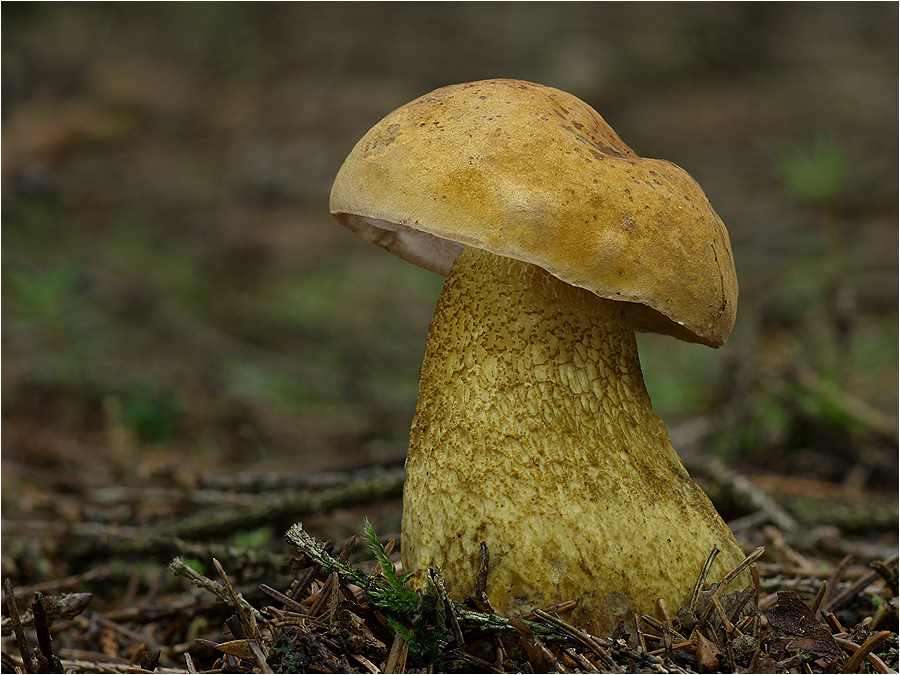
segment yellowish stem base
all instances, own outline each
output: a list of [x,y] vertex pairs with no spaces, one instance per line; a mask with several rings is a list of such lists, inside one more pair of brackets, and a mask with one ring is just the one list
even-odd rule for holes
[[[598,634],[608,633],[620,619],[634,612],[656,614],[657,598],[663,598],[672,611],[688,603],[693,586],[712,547],[722,550],[707,579],[717,582],[744,558],[742,550],[701,489],[688,476],[645,390],[633,332],[621,305],[566,284],[537,267],[467,247],[457,259],[437,305],[428,338],[408,456],[402,534],[404,568],[411,571],[440,566],[451,595],[461,599],[473,592],[479,561],[480,542],[486,542],[491,557],[486,590],[493,608],[503,615],[518,615],[564,600],[578,600],[575,622]],[[749,580],[745,573],[734,585],[742,589]]]

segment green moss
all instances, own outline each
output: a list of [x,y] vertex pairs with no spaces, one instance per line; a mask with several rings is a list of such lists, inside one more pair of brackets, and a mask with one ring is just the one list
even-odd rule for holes
[[122,422],[133,431],[137,438],[143,442],[156,443],[168,441],[173,437],[182,416],[182,409],[175,395],[167,390],[155,390],[145,385],[137,384],[127,389],[118,395],[120,402],[119,414]]
[[795,144],[782,150],[777,160],[776,175],[793,197],[799,201],[810,203],[825,203],[835,200],[841,192],[846,175],[846,156],[843,148],[834,135],[827,133],[822,133],[807,143]]
[[233,540],[234,546],[240,549],[250,549],[257,550],[263,548],[275,539],[275,530],[267,525],[248,532],[240,532],[235,534]]

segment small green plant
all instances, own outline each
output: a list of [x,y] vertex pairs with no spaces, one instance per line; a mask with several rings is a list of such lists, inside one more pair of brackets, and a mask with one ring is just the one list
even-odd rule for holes
[[183,411],[174,396],[169,392],[155,392],[143,386],[135,386],[124,392],[120,398],[121,403],[120,414],[122,422],[134,432],[140,441],[152,443],[168,441],[174,436]]
[[[364,538],[379,564],[385,585],[381,586],[370,583],[367,592],[370,599],[376,606],[385,611],[385,617],[392,629],[408,643],[411,651],[422,656],[439,667],[442,663],[440,643],[447,635],[446,609],[434,583],[430,581],[423,595],[405,586],[413,573],[398,576],[371,524],[366,517],[364,527]],[[434,570],[431,575],[439,578],[439,570]]]
[[273,528],[269,526],[264,526],[248,532],[240,532],[235,534],[233,540],[235,547],[241,549],[252,549],[256,550],[264,548],[270,542],[274,540],[275,536],[275,532]]
[[364,538],[379,564],[383,577],[387,583],[387,587],[380,587],[370,586],[368,591],[375,604],[381,608],[404,615],[412,614],[419,605],[419,596],[415,591],[404,586],[413,574],[407,574],[399,578],[393,565],[390,561],[382,544],[367,517],[364,526]]
[[776,173],[780,181],[796,200],[806,203],[823,204],[836,200],[840,193],[846,176],[846,156],[843,148],[833,134],[821,133],[811,143],[793,146],[782,151],[777,162]]
[[77,287],[77,270],[71,265],[64,264],[40,273],[23,270],[12,271],[10,275],[11,286],[15,291],[17,308],[22,317],[47,324],[62,321],[67,305],[71,303]]
[[83,315],[89,305],[82,288],[81,270],[73,262],[62,262],[57,264],[42,266],[26,266],[15,264],[8,270],[4,270],[4,281],[8,281],[8,287],[11,291],[9,304],[17,316],[32,327],[39,337],[39,351],[43,349],[41,361],[44,371],[52,380],[70,383],[82,383],[89,378],[89,360],[96,346],[84,333]]

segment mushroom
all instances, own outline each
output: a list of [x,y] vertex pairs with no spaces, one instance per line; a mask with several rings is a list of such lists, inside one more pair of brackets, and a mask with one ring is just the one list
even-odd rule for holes
[[[524,81],[498,79],[443,87],[390,113],[360,140],[337,173],[329,204],[334,218],[361,237],[417,265],[448,276],[430,324],[411,434],[403,501],[402,561],[408,572],[439,566],[451,595],[461,600],[474,591],[483,541],[489,552],[486,594],[495,611],[511,617],[564,600],[577,600],[576,623],[597,634],[606,634],[631,613],[656,613],[660,597],[671,609],[685,606],[711,549],[720,549],[707,579],[717,581],[744,559],[743,551],[702,490],[689,478],[644,387],[634,331],[651,331],[714,347],[723,345],[735,322],[737,283],[728,233],[695,180],[671,162],[638,157],[591,107],[566,92]],[[750,582],[745,572],[735,584]]]

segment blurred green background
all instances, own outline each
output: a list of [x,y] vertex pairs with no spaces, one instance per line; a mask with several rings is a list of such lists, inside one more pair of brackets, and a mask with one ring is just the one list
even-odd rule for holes
[[894,3],[302,3],[24,4],[3,2],[2,307],[3,507],[7,514],[44,490],[140,480],[168,471],[314,471],[403,459],[429,319],[444,280],[360,241],[329,218],[328,195],[334,175],[356,141],[387,112],[437,87],[482,78],[521,78],[567,90],[595,107],[638,154],[672,160],[697,178],[730,231],[741,287],[738,322],[732,338],[719,351],[645,335],[639,343],[650,395],[680,448],[702,447],[750,471],[807,477],[862,488],[896,490],[898,379],[898,6]]

